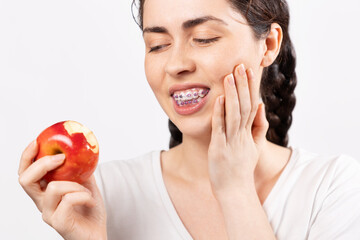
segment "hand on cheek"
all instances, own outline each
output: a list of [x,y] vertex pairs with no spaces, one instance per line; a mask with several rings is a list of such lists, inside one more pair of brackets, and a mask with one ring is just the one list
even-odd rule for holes
[[266,141],[266,133],[268,129],[268,123],[266,119],[264,107],[259,101],[259,86],[256,82],[252,69],[245,70],[244,65],[239,65],[232,74],[226,76],[224,82],[225,96],[218,97],[214,106],[212,121],[212,131],[211,140],[208,151],[209,173],[213,191],[215,195],[241,188],[254,187],[254,171],[262,148]]

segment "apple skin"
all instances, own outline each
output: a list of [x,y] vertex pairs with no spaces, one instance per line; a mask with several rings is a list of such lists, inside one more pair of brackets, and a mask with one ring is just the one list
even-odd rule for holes
[[87,128],[83,125],[77,122],[68,120],[66,121],[59,122],[45,129],[37,138],[37,142],[39,146],[39,151],[34,161],[47,155],[53,155],[61,153],[65,153],[65,160],[63,164],[57,168],[47,173],[43,178],[48,182],[56,180],[59,181],[72,181],[80,183],[80,184],[87,180],[93,173],[97,166],[99,155],[99,146],[94,134]]

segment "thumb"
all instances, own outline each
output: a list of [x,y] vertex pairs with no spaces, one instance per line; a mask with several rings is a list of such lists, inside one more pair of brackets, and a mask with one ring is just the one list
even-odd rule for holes
[[260,103],[255,117],[254,120],[252,128],[252,132],[253,138],[255,142],[257,145],[261,145],[266,139],[266,135],[269,125],[269,124],[266,118],[265,107],[263,103]]

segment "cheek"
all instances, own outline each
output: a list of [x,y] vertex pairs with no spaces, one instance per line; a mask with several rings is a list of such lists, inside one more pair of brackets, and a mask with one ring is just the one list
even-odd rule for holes
[[164,82],[165,77],[164,76],[164,66],[163,62],[159,59],[145,57],[145,73],[147,81],[153,92],[158,102],[163,109],[166,110],[168,102],[164,97],[163,93],[167,93],[167,86]]
[[247,49],[241,48],[235,44],[230,45],[226,44],[227,48],[223,45],[218,48],[214,48],[209,51],[209,50],[199,53],[197,57],[198,62],[198,66],[202,66],[203,70],[202,71],[206,74],[208,79],[212,81],[212,84],[217,85],[221,84],[220,88],[223,88],[223,83],[225,76],[233,72],[236,66],[243,63],[247,66],[252,66],[252,61],[250,60],[251,52]]
[[256,56],[256,52],[250,43],[242,43],[239,41],[233,41],[227,44],[225,48],[224,45],[222,48],[218,49],[210,55],[203,59],[207,62],[204,62],[212,72],[216,77],[215,79],[223,84],[223,81],[226,75],[234,72],[236,66],[243,64],[245,65],[245,68],[250,68],[257,69],[258,65]]
[[160,62],[159,64],[156,60],[146,57],[145,58],[145,72],[146,78],[151,88],[155,94],[160,91],[160,88],[162,84],[161,81],[162,78],[161,73],[161,67],[159,67]]

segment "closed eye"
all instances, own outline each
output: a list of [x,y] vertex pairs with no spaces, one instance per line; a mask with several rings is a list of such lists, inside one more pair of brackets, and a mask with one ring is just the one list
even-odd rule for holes
[[209,43],[217,41],[220,37],[214,37],[216,38],[206,39],[193,39],[196,41],[202,43]]
[[[213,42],[218,41],[220,37],[214,37],[216,38],[206,39],[198,39],[194,38],[194,41],[204,44],[210,43]],[[170,45],[168,44],[166,45],[161,45],[150,48],[149,53],[151,52],[155,52],[165,46]]]

